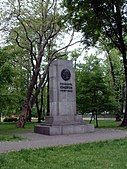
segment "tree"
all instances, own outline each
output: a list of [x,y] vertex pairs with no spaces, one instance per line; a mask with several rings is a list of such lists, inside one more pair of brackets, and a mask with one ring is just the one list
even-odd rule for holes
[[23,56],[25,56],[25,54],[24,52],[22,53],[21,49],[16,46],[12,45],[9,45],[0,49],[0,58],[1,62],[0,67],[0,96],[1,100],[0,105],[0,110],[4,112],[5,115],[17,114],[19,113],[22,102],[25,95],[26,89],[28,82],[28,76],[29,72],[27,68],[28,68],[28,66],[27,62]]
[[96,115],[96,127],[98,127],[97,115],[105,111],[111,112],[118,109],[118,105],[115,99],[115,95],[112,92],[112,87],[108,82],[106,77],[107,75],[104,68],[103,64],[101,62],[103,61],[95,56],[91,55],[92,56],[86,57],[86,63],[81,66],[77,71],[76,75],[77,83],[76,82],[77,90],[77,108],[79,112],[83,114],[92,112],[91,113]]
[[127,5],[126,0],[120,0],[106,1],[108,0],[100,1],[102,0],[97,1],[93,0],[89,1],[85,0],[80,1],[74,0],[76,1],[69,0],[65,0],[64,3],[67,9],[69,17],[69,19],[73,25],[74,25],[75,29],[80,30],[84,33],[84,42],[88,44],[93,44],[98,41],[98,38],[103,34],[112,44],[114,46],[119,50],[122,56],[123,60],[124,71],[126,87],[126,102],[124,118],[122,122],[121,126],[127,126],[127,62],[126,47],[127,43],[126,39],[127,21],[127,13],[126,15]]
[[111,49],[108,53],[107,60],[106,58],[105,65],[106,65],[105,68],[107,69],[106,72],[108,78],[110,82],[110,84],[112,87],[112,89],[114,92],[115,97],[117,102],[118,102],[119,106],[116,113],[117,114],[123,115],[124,104],[125,96],[123,92],[125,84],[123,69],[122,58],[121,59],[119,51],[113,48],[114,49]]
[[0,48],[0,110],[1,112],[5,110],[5,106],[6,107],[8,106],[10,101],[11,101],[11,99],[8,93],[8,89],[10,85],[11,84],[13,83],[13,79],[14,71],[12,65],[10,65],[10,59],[8,55],[7,56],[7,52],[6,49],[4,49]]
[[74,63],[74,67],[76,70],[77,60],[78,58],[81,54],[80,50],[76,49],[74,49],[70,54],[71,59]]
[[[60,51],[66,49],[70,45],[72,45],[72,41],[74,33],[73,31],[71,37],[70,35],[70,39],[69,43],[64,46],[59,47],[57,44],[60,35],[65,28],[62,12],[58,10],[58,4],[56,0],[54,1],[47,0],[45,1],[36,0],[36,1],[31,0],[31,1],[18,1],[16,4],[14,0],[9,0],[9,4],[10,10],[8,11],[7,18],[3,19],[6,21],[8,17],[9,18],[12,26],[9,30],[10,35],[8,39],[9,42],[17,43],[20,48],[27,53],[27,57],[30,58],[31,64],[31,76],[29,80],[29,84],[26,91],[26,96],[23,103],[22,110],[21,114],[19,118],[18,127],[24,127],[26,120],[30,113],[33,106],[36,101],[37,97],[42,89],[44,88],[48,72],[49,67],[51,62],[58,57],[60,57]],[[42,63],[44,63],[45,67],[42,67]]]
[[118,49],[114,48],[113,47],[111,43],[109,43],[109,41],[104,39],[103,36],[99,38],[99,49],[101,53],[103,51],[105,54],[105,58],[106,58],[104,66],[106,70],[105,70],[107,75],[107,79],[112,87],[112,91],[113,90],[117,101],[119,105],[119,107],[116,113],[117,114],[123,115],[124,106],[125,98],[125,93],[124,91],[125,87],[125,83],[123,67],[121,54],[120,53]]

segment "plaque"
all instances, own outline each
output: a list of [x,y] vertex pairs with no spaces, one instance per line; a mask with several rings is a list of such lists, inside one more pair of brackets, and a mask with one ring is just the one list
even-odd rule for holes
[[63,80],[68,81],[70,79],[71,75],[70,71],[67,69],[63,69],[61,72],[61,76]]

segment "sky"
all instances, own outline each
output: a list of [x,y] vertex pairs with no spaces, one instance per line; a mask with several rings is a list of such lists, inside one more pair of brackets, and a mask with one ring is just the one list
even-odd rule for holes
[[[68,46],[68,51],[70,52],[75,50],[78,49],[76,50],[80,49],[81,53],[81,54],[77,60],[77,63],[83,63],[84,61],[84,56],[86,55],[90,56],[88,55],[94,54],[92,55],[97,54],[95,53],[99,50],[95,47],[84,48],[86,47],[85,44],[81,43],[77,43],[73,45],[69,47]],[[82,40],[83,35],[79,32],[75,32],[74,37],[72,43],[74,43],[80,40]],[[62,42],[61,42],[63,45],[63,47],[66,43],[67,45],[70,40],[70,38],[68,34],[67,34],[63,36],[65,37],[64,38]]]
[[[84,56],[87,55],[95,54],[97,52],[97,48],[93,47],[89,48],[89,50],[84,49],[85,45],[84,45],[80,43],[76,43],[75,45],[69,47],[68,50],[70,51],[74,51],[72,50],[79,49],[80,47],[81,51],[83,50],[83,51],[77,61],[80,63],[81,62],[82,64]],[[68,34],[64,34],[64,36],[63,36],[64,38],[61,38],[60,43],[63,45],[69,44],[68,43],[70,39],[69,35]],[[73,43],[80,40],[82,38],[82,34],[78,32],[76,32],[74,36],[74,38],[72,42]],[[4,34],[0,32],[0,46],[3,46],[4,44],[4,37],[6,36],[5,32]],[[3,2],[5,2],[8,0],[0,0],[0,8],[2,11],[2,6],[5,10],[6,6],[3,6]]]

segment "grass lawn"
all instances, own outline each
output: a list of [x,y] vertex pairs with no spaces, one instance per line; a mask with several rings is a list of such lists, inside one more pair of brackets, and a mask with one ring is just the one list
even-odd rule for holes
[[33,131],[33,130],[35,123],[27,123],[24,128],[18,128],[16,127],[16,123],[0,123],[0,141],[11,141],[15,140],[14,141],[18,140],[22,140],[22,138],[17,136],[16,137],[16,133],[20,133],[24,132]]
[[[123,130],[127,130],[127,127],[120,127],[120,123],[121,125],[122,121],[116,122],[114,119],[110,120],[106,120],[108,119],[104,120],[98,120],[99,129],[100,128],[111,128]],[[93,125],[96,126],[96,123],[94,119],[91,124],[95,124]],[[87,122],[89,123],[88,119]]]
[[68,146],[62,147],[57,147],[40,149],[32,150],[22,150],[18,152],[12,152],[4,154],[0,154],[0,169],[30,169],[28,168],[35,169],[126,169],[127,167],[127,139],[124,139],[120,140],[108,141],[96,143],[91,143],[75,145]]
[[31,122],[33,123],[26,123],[25,127],[23,128],[18,128],[16,127],[16,123],[10,123],[6,122],[8,123],[0,123],[0,134],[6,134],[4,133],[8,134],[13,133],[26,132],[32,130],[33,130],[33,128],[36,123]]
[[[16,127],[16,123],[0,123],[0,141],[4,141],[21,140],[22,138],[16,136],[16,133],[20,133],[25,132],[33,131],[35,123],[31,122],[33,123],[26,123],[26,124],[24,128],[18,128]],[[125,128],[121,128],[117,126],[119,126],[121,122],[115,122],[115,120],[99,120],[99,128],[111,128],[122,129],[127,129]],[[92,123],[93,124],[95,125],[95,120],[93,120]],[[89,121],[85,121],[88,123],[89,123]]]
[[24,139],[20,137],[15,135],[16,134],[11,135],[10,133],[10,135],[4,134],[5,135],[0,135],[0,141],[15,141],[22,140]]
[[[99,129],[100,128],[119,128],[117,127],[121,124],[121,120],[120,122],[116,122],[113,118],[113,120],[98,120]],[[95,125],[95,120],[93,120],[92,123],[93,124]],[[87,122],[89,122],[88,120]]]

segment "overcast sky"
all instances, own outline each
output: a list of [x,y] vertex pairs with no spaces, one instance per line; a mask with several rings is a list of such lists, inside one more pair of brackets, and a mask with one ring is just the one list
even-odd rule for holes
[[[95,54],[97,50],[97,48],[94,48],[92,47],[88,50],[84,50],[81,55],[78,59],[78,62],[82,62],[83,60],[84,55],[86,55]],[[80,48],[81,50],[86,46],[80,43],[76,43],[75,45],[69,47],[68,50],[70,51],[74,51],[72,50],[78,49]],[[70,40],[69,35],[64,34],[64,38],[61,38],[60,43],[64,45],[68,44],[69,40]],[[0,0],[0,10],[5,10],[7,6],[6,6],[4,2],[7,2],[7,0]],[[81,33],[75,33],[75,34],[74,38],[73,43],[80,40],[82,37]],[[0,31],[0,46],[3,46],[4,42],[4,37],[6,36],[5,32],[3,35]]]

